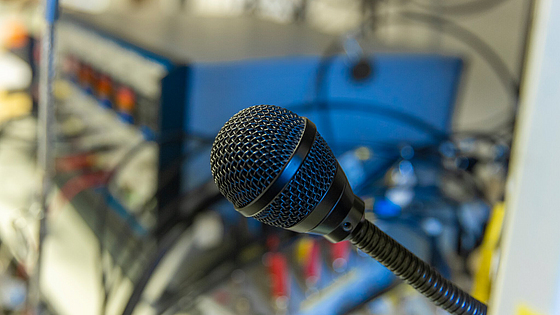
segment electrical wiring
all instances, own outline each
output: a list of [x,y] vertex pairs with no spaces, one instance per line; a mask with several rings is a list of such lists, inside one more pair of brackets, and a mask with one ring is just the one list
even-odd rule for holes
[[[103,269],[104,244],[105,242],[104,237],[106,233],[106,224],[109,208],[107,205],[103,206],[104,201],[107,197],[106,194],[108,189],[104,189],[101,199],[98,203],[97,211],[98,215],[98,219],[99,243],[99,249],[101,272],[101,282],[104,293],[102,301],[102,310],[106,307],[107,300],[106,285],[107,280],[105,271]],[[147,141],[141,141],[131,147],[117,163],[107,174],[104,181],[106,186],[108,186],[121,169],[125,167],[133,157],[145,147],[152,142]]]
[[[410,120],[410,125],[413,125],[420,130],[431,136],[439,141],[442,141],[447,138],[451,136],[445,132],[441,133],[437,128],[433,128],[428,124],[423,124],[423,122],[415,120],[413,116]],[[163,178],[167,178],[163,182],[168,184],[170,177],[167,177],[168,174],[172,174],[175,167],[175,163],[172,169],[170,166],[168,171],[164,171]],[[384,116],[397,119],[394,113],[390,112]],[[321,110],[326,111],[332,109],[329,107],[330,103]],[[133,220],[133,216],[131,216],[129,220]],[[114,172],[117,173],[116,168],[116,166]],[[129,218],[126,218],[127,222],[128,222]],[[357,112],[361,110],[356,109]],[[400,115],[403,113],[397,113]],[[156,255],[155,257],[160,257]]]
[[232,272],[242,266],[233,262],[227,262],[228,266],[224,266],[224,264],[219,264],[210,270],[209,275],[206,276],[204,280],[194,281],[186,280],[190,285],[178,290],[176,294],[171,295],[158,302],[157,309],[158,307],[157,315],[172,315],[182,311],[187,311],[195,305],[196,297],[210,290],[221,283],[229,277]]
[[[217,283],[221,283],[222,280],[218,280],[214,283],[206,277],[202,280],[198,281],[190,278],[185,280],[185,285],[179,288],[172,293],[170,293],[164,297],[162,297],[160,301],[155,304],[158,314],[174,314],[175,312],[187,310],[192,307],[196,301],[196,297],[214,287]],[[232,263],[232,258],[225,260],[229,263]],[[204,272],[205,276],[211,273],[209,272]],[[217,266],[210,269],[212,270],[218,268]]]
[[[219,259],[215,260],[216,264],[207,266],[207,270],[197,275],[204,275],[204,279],[199,279],[189,278],[185,280],[184,285],[177,289],[177,293],[171,293],[161,298],[156,304],[158,314],[169,313],[169,309],[174,307],[181,299],[193,297],[193,291],[197,296],[197,292],[208,290],[224,280],[234,270],[242,266],[238,264],[236,259],[231,259],[232,255],[236,255],[242,252],[241,248],[254,244],[255,241],[260,242],[260,240],[253,240],[249,239],[236,245],[230,251],[222,253],[223,259]],[[186,226],[190,225],[196,214],[207,208],[211,205],[224,199],[217,189],[212,180],[205,184],[198,190],[207,190],[204,186],[211,187],[215,193],[201,200],[193,201],[197,206],[191,206],[192,202],[185,204],[191,208],[188,212],[189,214],[185,219],[180,221],[183,225],[186,221]],[[223,266],[230,271],[223,272],[214,280],[210,280],[205,276],[212,273]],[[199,291],[195,292],[192,290],[193,286],[198,281],[202,281],[201,285],[197,287]],[[201,194],[197,190],[190,193],[194,199]],[[193,302],[188,299],[187,304]],[[284,244],[292,243],[289,241]],[[230,259],[224,259],[228,256]],[[260,261],[258,258],[254,261]]]
[[[167,211],[171,211],[178,214],[178,218],[176,217],[152,234],[158,235],[162,238],[179,224],[184,224],[185,228],[190,227],[196,216],[216,202],[223,200],[222,196],[217,189],[213,181],[210,181],[205,184],[174,199],[166,207]],[[126,249],[117,249],[112,251],[123,253],[115,258],[116,265],[129,265],[129,255],[137,252],[142,244],[139,242],[133,247]],[[122,278],[117,277],[110,286],[107,297],[115,290]],[[123,239],[127,229],[121,229],[116,239],[118,240]],[[187,206],[184,211],[179,211],[183,205]]]
[[[325,102],[323,102],[323,98],[326,96],[324,89],[325,81],[329,70],[333,62],[336,57],[335,53],[342,48],[338,41],[333,41],[327,48],[323,54],[317,68],[317,72],[315,80],[315,104],[309,102],[308,106],[317,105],[317,109],[324,109]],[[334,138],[333,130],[333,126],[332,122],[328,116],[322,115],[321,120],[326,127],[327,125],[325,137],[332,139]]]
[[209,150],[210,143],[203,143],[197,147],[189,150],[186,154],[184,154],[168,164],[160,173],[158,187],[157,191],[150,197],[144,205],[142,210],[139,212],[144,212],[148,206],[156,201],[158,195],[168,186],[184,164],[187,161],[192,157],[203,152],[207,149]]
[[[418,22],[434,30],[448,35],[462,42],[471,48],[480,56],[484,59],[496,75],[502,84],[504,88],[513,99],[512,117],[508,119],[506,124],[496,127],[493,131],[497,131],[514,124],[517,108],[519,89],[519,82],[509,70],[503,59],[485,42],[475,34],[452,21],[434,14],[401,10],[394,13],[396,15],[412,21]],[[335,53],[341,50],[342,47],[338,40],[330,45],[325,51],[318,67],[317,74],[315,78],[315,88],[317,101],[324,102],[322,98],[325,94],[324,87],[329,67],[336,57]],[[387,24],[374,24],[373,22],[385,16],[382,14],[374,14],[365,19],[355,33],[356,39],[365,38],[370,31],[374,33],[382,28],[401,24],[406,25],[403,20],[397,21],[393,21]],[[466,131],[463,133],[468,133],[471,131]]]
[[[204,138],[200,146],[187,152],[187,153],[177,158],[168,165],[165,169],[161,171],[158,190],[147,201],[138,213],[132,213],[128,218],[124,225],[130,224],[132,219],[137,221],[139,216],[141,216],[148,211],[151,204],[156,201],[158,195],[165,186],[169,184],[172,178],[183,164],[187,160],[198,153],[203,152],[207,145],[211,144]],[[190,193],[188,193],[178,197],[171,201],[167,209],[172,210],[172,208],[176,208],[188,197]],[[118,235],[123,236],[126,231],[125,229],[121,229],[121,233]],[[121,239],[121,237],[117,237],[117,239]]]
[[125,315],[131,315],[139,301],[145,288],[159,264],[163,259],[167,253],[176,243],[181,237],[182,233],[187,227],[179,225],[169,233],[165,235],[163,239],[159,242],[157,251],[152,255],[147,266],[137,282],[122,314]]
[[315,102],[301,104],[289,106],[290,110],[303,114],[311,112],[328,112],[332,110],[336,110],[382,116],[404,124],[428,135],[438,143],[445,141],[452,141],[456,136],[463,137],[471,137],[493,143],[500,142],[500,138],[497,134],[473,131],[446,132],[416,116],[397,110],[391,108],[391,106],[385,104],[363,101],[338,99],[329,101],[323,105],[315,106]]
[[[209,191],[211,191],[214,185],[210,185],[206,184],[194,190],[196,196],[193,196],[193,191],[190,191],[177,197],[170,201],[164,209],[164,211],[175,212],[179,210],[181,206],[185,201],[197,196],[203,198],[207,196]],[[172,162],[168,168],[163,171],[163,179],[159,182],[162,187],[169,183],[169,178],[165,178],[167,173],[173,173],[177,171],[178,167],[180,167],[185,160],[202,150],[200,148],[190,152],[176,159],[176,162]],[[141,210],[136,213],[131,213],[130,215],[124,223],[125,226],[132,224],[134,220],[138,222],[138,218],[150,210],[150,206],[156,203],[158,193],[159,189],[144,205]],[[116,239],[119,240],[123,239],[128,230],[122,228],[117,235]],[[162,236],[165,232],[161,232],[161,227],[153,234]],[[120,252],[120,249],[116,248],[113,252]],[[191,213],[191,211],[186,211],[187,213]]]
[[[327,107],[323,106],[316,107],[312,105],[305,104],[289,107],[292,109],[301,113],[312,111],[328,111],[334,109],[382,116],[399,121],[426,133],[432,137],[433,143],[419,147],[413,146],[416,155],[423,150],[428,150],[428,155],[436,156],[440,154],[437,149],[440,144],[446,141],[456,142],[456,137],[464,138],[471,137],[480,141],[486,141],[492,144],[502,143],[501,138],[497,135],[478,132],[470,132],[446,133],[414,116],[394,110],[389,107],[372,104],[368,102],[332,101]],[[358,185],[354,190],[358,191],[365,189],[368,184],[374,182],[384,176],[387,169],[397,162],[402,159],[396,145],[393,149],[395,153],[384,158],[386,162],[374,172],[366,175],[362,185]],[[445,170],[448,173],[468,184],[474,194],[486,202],[489,203],[483,191],[469,173],[458,170],[457,171]],[[368,145],[364,143],[361,145]]]
[[[97,207],[98,219],[98,228],[100,235],[100,246],[99,251],[101,258],[104,252],[104,236],[106,233],[107,224],[106,223],[109,207],[102,201],[107,199],[109,192],[108,190],[113,180],[130,162],[134,156],[144,148],[152,144],[152,143],[163,144],[177,142],[181,142],[185,140],[190,140],[199,141],[203,143],[210,143],[210,139],[199,135],[189,134],[185,134],[182,132],[179,133],[163,135],[157,139],[153,139],[152,141],[142,140],[130,148],[119,160],[116,164],[107,174],[105,181],[105,186],[108,188],[103,190],[103,193]],[[108,297],[106,273],[102,270],[102,287],[104,290],[104,296],[102,304],[102,311],[106,308],[107,299]],[[127,223],[137,219],[139,217],[131,214],[127,219]]]
[[519,81],[510,71],[505,62],[492,47],[472,32],[452,21],[448,19],[432,14],[416,12],[408,12],[404,11],[397,14],[407,19],[422,23],[429,26],[435,30],[439,30],[463,42],[475,50],[487,63],[497,76],[506,91],[513,98],[511,111],[513,112],[506,125],[514,123],[517,111],[519,94]]
[[[393,120],[402,122],[407,125],[425,133],[431,136],[433,139],[438,140],[447,139],[448,137],[446,132],[415,116],[404,112],[393,109],[391,107],[384,104],[376,104],[372,102],[349,100],[333,100],[326,102],[313,102],[301,105],[291,106],[289,108],[294,111],[302,113],[313,111],[324,112],[334,110],[342,110],[350,112],[367,113],[367,114],[383,116]],[[311,105],[318,103],[321,105],[315,106]]]
[[[256,239],[250,239],[241,241],[235,248],[231,248],[228,252],[223,253],[223,259],[218,259],[215,264],[209,266],[199,275],[204,275],[204,277],[195,278],[191,277],[184,280],[181,285],[172,292],[167,292],[159,298],[159,300],[155,303],[156,309],[158,315],[171,315],[181,311],[188,310],[193,307],[196,301],[196,297],[210,290],[229,277],[234,270],[244,267],[253,266],[262,262],[262,255],[257,255],[251,260],[245,262],[241,262],[236,258],[242,251],[241,249],[250,247],[261,242],[267,236]],[[292,246],[298,234],[294,233],[289,235],[281,241],[281,247],[280,251]],[[266,253],[266,247],[262,247],[262,254]],[[207,274],[211,276],[209,280]]]
[[[393,214],[395,216],[386,217],[380,216],[376,219],[391,222],[397,222],[409,225],[417,225],[425,219],[434,219],[456,232],[457,238],[457,255],[461,258],[466,268],[468,256],[476,246],[466,250],[461,244],[459,236],[465,233],[472,233],[472,229],[468,227],[463,227],[460,214],[460,206],[463,202],[457,200],[442,193],[440,185],[429,185],[427,186],[417,186],[405,188],[410,190],[416,196],[422,196],[401,209]],[[365,194],[369,196],[384,198],[387,192],[387,188]],[[477,195],[483,195],[483,193],[471,191],[474,199],[469,202],[477,202],[478,198]],[[416,230],[430,237],[419,225]],[[489,207],[490,203],[483,200],[483,204]],[[480,222],[482,230],[484,222]],[[464,173],[468,176],[472,176],[472,174]],[[464,180],[464,177],[457,179]],[[429,199],[425,199],[426,195]],[[434,167],[439,167],[439,164]],[[370,188],[369,191],[374,190]]]
[[[122,314],[125,315],[130,315],[134,310],[141,297],[146,286],[159,263],[173,244],[169,244],[174,240],[168,241],[174,234],[180,234],[176,231],[183,231],[192,225],[196,216],[206,209],[207,207],[223,198],[212,181],[207,184],[214,188],[215,193],[201,199],[197,200],[191,208],[188,214],[179,220],[174,220],[173,225],[166,230],[166,231],[162,236],[162,240],[158,245],[158,251],[152,258],[147,268],[144,268],[139,280],[136,284],[132,293]],[[196,196],[200,196],[200,192],[196,190],[193,192],[188,193],[180,198],[180,202],[174,203],[170,206],[180,206],[182,201],[195,198]],[[205,189],[203,185],[203,190]]]
[[[192,307],[196,300],[196,296],[197,296],[205,291],[202,287],[208,284],[208,278],[203,278],[205,279],[203,284],[199,284],[199,283],[192,279],[188,279],[185,281],[186,285],[178,289],[173,293],[171,293],[155,304],[158,310],[158,314],[173,314],[178,311],[187,310]],[[210,272],[204,272],[204,274],[208,274]],[[208,287],[213,287],[213,284]]]
[[[106,186],[109,187],[114,179],[130,162],[135,155],[145,147],[153,143],[162,144],[177,142],[181,142],[185,140],[193,140],[205,144],[212,143],[213,139],[197,135],[179,133],[174,135],[164,136],[160,137],[159,139],[155,139],[151,141],[145,140],[140,141],[136,144],[131,147],[119,160],[116,164],[107,174],[106,182]],[[185,157],[181,157],[176,160],[184,161],[182,160],[186,158],[193,153],[188,153]]]

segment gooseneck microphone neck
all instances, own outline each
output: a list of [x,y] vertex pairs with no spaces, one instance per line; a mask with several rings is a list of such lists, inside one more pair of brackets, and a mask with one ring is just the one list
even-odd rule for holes
[[372,223],[363,219],[353,233],[350,240],[355,246],[378,261],[433,302],[451,314],[464,315],[478,315],[487,313],[487,308],[485,304],[477,300],[448,280],[428,264],[415,255]]
[[259,105],[242,110],[231,118],[220,130],[213,145],[211,155],[211,166],[214,179],[220,191],[242,215],[254,218],[266,224],[299,232],[319,234],[334,242],[349,240],[357,247],[377,260],[436,304],[452,314],[459,315],[485,315],[487,311],[486,305],[475,299],[442,276],[434,269],[364,218],[364,202],[353,193],[344,173],[330,149],[311,121],[280,107],[268,105]]

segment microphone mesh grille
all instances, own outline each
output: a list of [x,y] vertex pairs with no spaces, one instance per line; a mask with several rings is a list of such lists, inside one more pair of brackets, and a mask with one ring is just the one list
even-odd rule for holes
[[211,168],[214,179],[221,193],[238,208],[246,206],[264,191],[287,163],[300,140],[305,126],[305,119],[292,112],[280,107],[268,105],[258,105],[244,109],[232,117],[222,128],[215,139],[211,153]]
[[284,228],[288,228],[294,226],[308,216],[311,212],[320,202],[332,183],[334,178],[337,165],[336,159],[324,139],[317,133],[316,138],[305,160],[296,174],[280,194],[265,208],[253,217],[263,223],[277,227]]

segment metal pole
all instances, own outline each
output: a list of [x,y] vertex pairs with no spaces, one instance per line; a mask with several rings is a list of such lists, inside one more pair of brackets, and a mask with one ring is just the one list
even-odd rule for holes
[[35,269],[30,287],[30,301],[36,309],[36,314],[43,314],[42,302],[40,304],[40,280],[42,268],[43,245],[47,230],[46,222],[48,209],[48,196],[51,190],[54,173],[54,132],[55,114],[53,90],[53,82],[55,78],[54,50],[55,44],[55,24],[58,17],[58,0],[45,0],[45,16],[46,26],[41,41],[41,48],[39,90],[38,129],[37,133],[38,145],[38,164],[42,174],[42,184],[40,194],[39,233],[38,246],[38,254]]

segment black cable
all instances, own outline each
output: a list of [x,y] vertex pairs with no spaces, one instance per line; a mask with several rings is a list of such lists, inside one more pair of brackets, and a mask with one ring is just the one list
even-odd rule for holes
[[[324,98],[326,98],[325,91],[325,87],[324,87],[328,72],[333,62],[336,57],[335,53],[342,48],[337,39],[337,41],[332,42],[327,48],[323,54],[323,56],[320,60],[317,68],[317,72],[315,82],[315,102],[311,103],[308,103],[308,105],[315,105],[319,109],[323,109],[326,104]],[[333,124],[330,118],[326,113],[322,115],[321,119],[323,123],[326,127],[326,138],[334,140],[333,128]]]
[[101,271],[101,279],[103,292],[102,307],[101,305],[102,315],[104,313],[107,305],[108,293],[106,286],[107,286],[107,280],[103,265],[103,260],[106,230],[107,224],[106,225],[109,209],[108,205],[105,204],[105,200],[108,198],[109,190],[109,185],[115,176],[119,174],[121,169],[125,167],[139,151],[153,142],[143,140],[131,147],[111,170],[105,179],[105,184],[106,188],[103,189],[103,192],[99,199],[96,207],[98,215],[99,246],[100,263]]
[[[163,209],[162,213],[178,212],[179,217],[171,217],[162,224],[158,228],[154,233],[156,237],[164,235],[176,225],[178,221],[184,221],[190,224],[196,215],[197,215],[211,205],[218,201],[222,200],[222,196],[219,191],[213,180],[209,180],[204,184],[183,194],[169,202]],[[185,204],[185,208],[181,207]]]
[[[407,11],[399,11],[394,14],[402,16],[410,20],[419,22],[438,32],[442,32],[451,36],[467,45],[473,49],[486,61],[502,83],[507,92],[514,98],[513,114],[513,118],[508,120],[506,126],[511,125],[517,111],[517,104],[519,92],[519,85],[518,81],[510,71],[501,57],[485,42],[479,37],[468,30],[449,20],[433,14]],[[337,40],[330,45],[328,49],[324,52],[323,57],[319,65],[316,78],[316,91],[317,95],[323,95],[326,75],[330,65],[336,57],[333,55],[336,47],[341,47]],[[370,31],[374,32],[383,27],[394,25],[394,23],[381,25],[372,23],[383,16],[376,14],[369,17],[363,21],[359,28],[358,37],[365,37],[366,33]]]
[[445,278],[434,269],[415,255],[378,228],[372,223],[366,220],[362,220],[352,234],[351,241],[354,245],[378,261],[437,305],[454,315],[486,315],[487,308],[486,305],[475,299],[467,293]]
[[498,77],[506,90],[513,98],[513,117],[509,120],[513,121],[517,112],[519,93],[519,82],[509,70],[503,59],[485,42],[479,37],[473,33],[450,20],[431,14],[415,12],[404,12],[399,14],[411,20],[417,21],[431,26],[438,25],[444,28],[433,27],[434,29],[442,31],[465,43],[476,51],[487,63]]
[[[339,109],[356,112],[361,112],[369,114],[375,114],[388,117],[404,123],[410,126],[422,131],[431,136],[435,143],[426,147],[413,147],[416,155],[419,151],[419,149],[437,147],[441,143],[445,141],[454,141],[453,136],[466,137],[470,137],[495,144],[500,142],[500,138],[496,135],[479,132],[468,132],[446,133],[416,117],[390,108],[365,102],[357,102],[331,101],[328,107],[321,106],[317,107],[306,104],[289,107],[293,110],[301,113],[307,111],[326,111],[334,109]],[[396,153],[384,159],[388,161],[374,172],[367,175],[362,185],[354,187],[356,191],[360,191],[366,188],[369,183],[373,182],[383,177],[387,169],[392,165],[402,159],[399,152],[394,152]],[[466,172],[446,170],[444,170],[455,177],[463,180],[467,184],[467,178],[474,194],[485,202],[490,204],[483,191],[478,185],[472,174]]]
[[[122,170],[135,154],[147,144],[152,143],[149,141],[142,141],[131,149],[125,155],[110,173],[106,180],[106,184],[107,188],[104,192],[105,194],[109,194],[108,189],[113,178]],[[106,234],[106,222],[108,211],[108,206],[104,204],[103,200],[100,200],[98,206],[100,217],[99,223],[100,227],[100,237]],[[102,280],[104,291],[104,297],[101,309],[104,312],[106,308],[107,304],[106,304],[111,291],[106,288],[107,284],[104,271],[102,274]],[[125,223],[129,225],[134,222],[138,222],[140,217],[146,212],[140,210],[140,213],[129,213]],[[204,143],[211,143],[210,140],[204,137],[193,136],[189,137]],[[127,231],[128,230],[124,228],[120,230],[120,235],[115,239],[120,240]],[[191,155],[190,153],[177,159],[178,161],[182,162]],[[110,285],[111,288],[115,287],[115,281],[118,282],[118,280],[114,280],[112,285]],[[103,245],[100,245],[100,253],[103,253]],[[168,141],[173,140],[173,138],[165,140]],[[102,199],[106,199],[108,195],[105,195],[105,198],[100,198]],[[147,210],[145,206],[143,210]],[[105,207],[101,208],[102,204]]]
[[158,245],[158,249],[149,261],[147,267],[141,275],[139,280],[136,284],[122,314],[125,315],[131,315],[134,309],[140,300],[145,288],[162,259],[164,258],[167,253],[176,243],[181,238],[182,232],[187,228],[185,227],[177,226],[174,230],[164,236]]
[[[223,198],[212,181],[210,186],[209,182],[187,193],[182,195],[169,204],[168,208],[173,208],[173,210],[180,210],[182,205],[185,205],[184,214],[180,213],[178,218],[175,218],[172,223],[166,225],[166,232],[171,229],[180,222],[185,222],[186,226],[190,226],[196,216],[202,211],[206,209],[215,203],[223,199]],[[115,264],[118,265],[128,266],[130,257],[129,255],[138,251],[143,244],[141,242],[137,242],[133,247],[126,249],[113,249],[113,252],[121,252],[123,253],[115,258]],[[112,291],[117,287],[120,279],[118,278],[112,282],[108,296],[110,296]],[[116,239],[118,240],[123,239],[127,230],[122,228]],[[158,232],[162,235],[166,233]]]
[[[181,133],[174,134],[160,137],[160,139],[146,140],[142,140],[138,143],[129,149],[125,154],[110,171],[108,176],[106,179],[106,186],[109,187],[115,177],[120,173],[123,168],[127,166],[135,155],[142,149],[146,146],[153,143],[162,144],[182,141],[187,140],[194,140],[204,144],[211,144],[214,140],[208,137],[190,134],[185,134],[181,132]],[[192,152],[178,158],[177,161],[183,162],[186,159],[193,154]],[[174,165],[173,161],[171,165]]]
[[[163,170],[161,172],[161,179],[159,182],[159,186],[155,193],[148,200],[143,206],[138,213],[131,213],[124,225],[126,226],[138,221],[139,217],[148,212],[153,202],[157,202],[157,197],[160,191],[165,188],[165,186],[169,184],[172,178],[178,170],[187,160],[205,149],[204,145],[199,147],[177,158],[172,162]],[[177,209],[186,199],[191,198],[192,191],[190,191],[185,194],[180,195],[172,200],[167,208],[170,210]],[[126,229],[121,229],[120,232],[116,238],[118,240],[124,238],[124,234],[127,232]],[[197,193],[198,196],[205,196],[204,191],[199,191],[199,189],[194,189]],[[116,252],[121,252],[118,248],[113,250]],[[207,187],[207,185],[203,185],[202,187]]]
[[[160,298],[156,305],[158,315],[171,314],[191,308],[195,302],[195,298],[201,294],[210,290],[226,278],[223,278],[208,282],[206,278],[193,279],[192,277],[185,280],[183,285],[179,287],[176,291]],[[226,253],[223,253],[223,257],[230,257],[229,259],[223,259],[217,260],[217,263],[211,266],[204,271],[204,275],[210,274],[225,266],[231,266],[230,271],[224,276],[229,276],[231,272],[244,266],[250,266],[261,262],[263,258],[259,255],[247,262],[241,264],[237,259],[242,252],[242,248],[246,248],[260,242],[267,237],[265,236],[258,239],[250,239],[242,242],[237,246]],[[282,251],[292,245],[299,234],[293,233],[287,236],[287,238],[281,240],[279,251]],[[235,256],[232,260],[230,256]]]
[[[186,140],[194,140],[206,143],[210,143],[214,140],[203,136],[191,134],[185,134],[181,132],[180,132],[163,135],[157,139],[149,140],[142,140],[130,148],[111,170],[105,179],[105,184],[106,188],[104,190],[97,207],[98,219],[99,217],[98,226],[100,241],[99,253],[102,260],[104,249],[104,237],[106,233],[107,224],[106,224],[109,208],[104,201],[108,196],[110,186],[113,180],[130,162],[144,147],[155,143],[162,144],[166,143],[179,142]],[[102,287],[104,291],[104,296],[101,309],[103,313],[106,308],[109,293],[106,288],[107,282],[106,276],[103,270],[103,261],[101,260],[102,276]],[[136,221],[137,217],[129,213],[128,221],[135,219]]]
[[[247,244],[240,244],[237,246],[222,254],[222,259],[216,259],[214,264],[205,270],[204,278],[195,280],[193,276],[187,278],[185,281],[186,285],[179,287],[176,292],[168,294],[167,296],[162,296],[156,304],[156,315],[173,314],[179,311],[179,308],[186,309],[190,307],[195,301],[194,299],[201,294],[210,290],[224,281],[233,271],[242,267],[238,262],[232,261],[232,257],[242,251],[238,249],[252,244],[252,241]],[[213,279],[215,271],[225,267],[230,266],[228,271],[222,273],[216,277],[218,279]]]
[[340,100],[330,100],[327,105],[316,106],[312,105],[317,102],[306,103],[297,105],[289,106],[290,110],[300,113],[304,113],[312,111],[318,111],[316,112],[335,110],[342,110],[352,112],[363,113],[382,116],[398,121],[425,133],[425,134],[430,135],[433,140],[442,141],[452,140],[454,136],[466,137],[470,137],[495,143],[500,139],[495,134],[476,131],[461,131],[448,133],[429,123],[420,118],[402,111],[396,110],[387,105],[379,103],[375,103],[366,101],[348,100],[338,99]]
[[408,3],[410,3],[424,9],[429,10],[435,11],[442,14],[451,15],[467,15],[480,13],[494,8],[508,1],[509,0],[477,0],[456,4],[450,4],[432,3],[434,4],[425,3],[419,2],[421,1],[408,0]]
[[165,167],[160,173],[158,187],[156,191],[145,203],[141,212],[146,211],[145,207],[149,207],[150,204],[157,201],[157,196],[159,196],[162,190],[164,190],[171,182],[175,175],[179,172],[182,165],[189,159],[197,154],[201,153],[211,145],[211,141],[210,143],[205,143],[189,151],[181,156],[176,158]]
[[[101,310],[105,310],[108,296],[106,285],[107,287],[107,280],[103,265],[103,259],[105,243],[105,237],[107,225],[107,218],[109,209],[105,202],[109,194],[109,187],[114,178],[118,175],[123,168],[127,166],[134,156],[136,156],[144,147],[158,141],[141,140],[130,148],[119,160],[115,166],[108,172],[104,179],[105,187],[101,195],[97,201],[95,208],[98,215],[98,220],[99,246],[101,273],[101,277],[102,287],[104,291],[104,296],[102,303]],[[181,134],[171,134],[161,138],[161,143],[169,142],[173,142],[186,136]],[[127,219],[137,218],[131,215]],[[197,135],[192,138],[198,139]],[[191,138],[191,136],[186,137]]]
[[[389,106],[378,105],[371,102],[351,100],[353,101],[341,100],[332,100],[327,102],[314,102],[288,107],[292,110],[300,113],[304,113],[307,111],[329,111],[335,109],[379,115],[399,121],[420,131],[422,131],[429,135],[434,139],[439,140],[447,139],[449,135],[445,132],[427,122],[413,115],[400,111],[394,109]],[[316,103],[322,103],[318,106],[311,106]]]
[[[502,58],[485,42],[479,37],[467,29],[448,19],[432,14],[416,12],[405,12],[396,13],[406,18],[428,25],[435,30],[441,31],[463,42],[475,50],[487,63],[491,67],[502,83],[507,92],[513,97],[513,115],[508,121],[514,122],[518,107],[519,89],[519,82],[510,71]],[[432,27],[437,25],[439,27]]]
[[[235,270],[241,267],[236,262],[225,261],[210,268],[209,273],[205,276],[204,280],[200,280],[196,282],[190,279],[185,280],[189,283],[189,285],[178,290],[176,294],[169,296],[157,303],[156,308],[156,315],[171,315],[181,311],[191,309],[196,301],[196,298],[202,294],[209,291],[224,281]],[[232,265],[229,269],[224,272],[219,268],[224,268],[224,265]],[[215,276],[216,270],[222,271],[223,272]],[[229,254],[236,255],[233,252]]]
[[[212,181],[211,183],[217,193],[211,194],[195,202],[188,204],[191,208],[186,216],[180,220],[175,221],[173,226],[169,228],[169,231],[163,235],[158,252],[153,257],[147,267],[142,274],[139,280],[136,284],[123,313],[123,315],[130,315],[139,301],[147,284],[162,258],[163,258],[176,239],[170,239],[169,235],[177,234],[176,231],[180,230],[184,231],[193,224],[195,217],[212,204],[223,199],[222,195],[219,192]],[[201,194],[197,191],[192,191],[190,197],[194,198]],[[190,198],[188,194],[183,196],[182,200]]]

